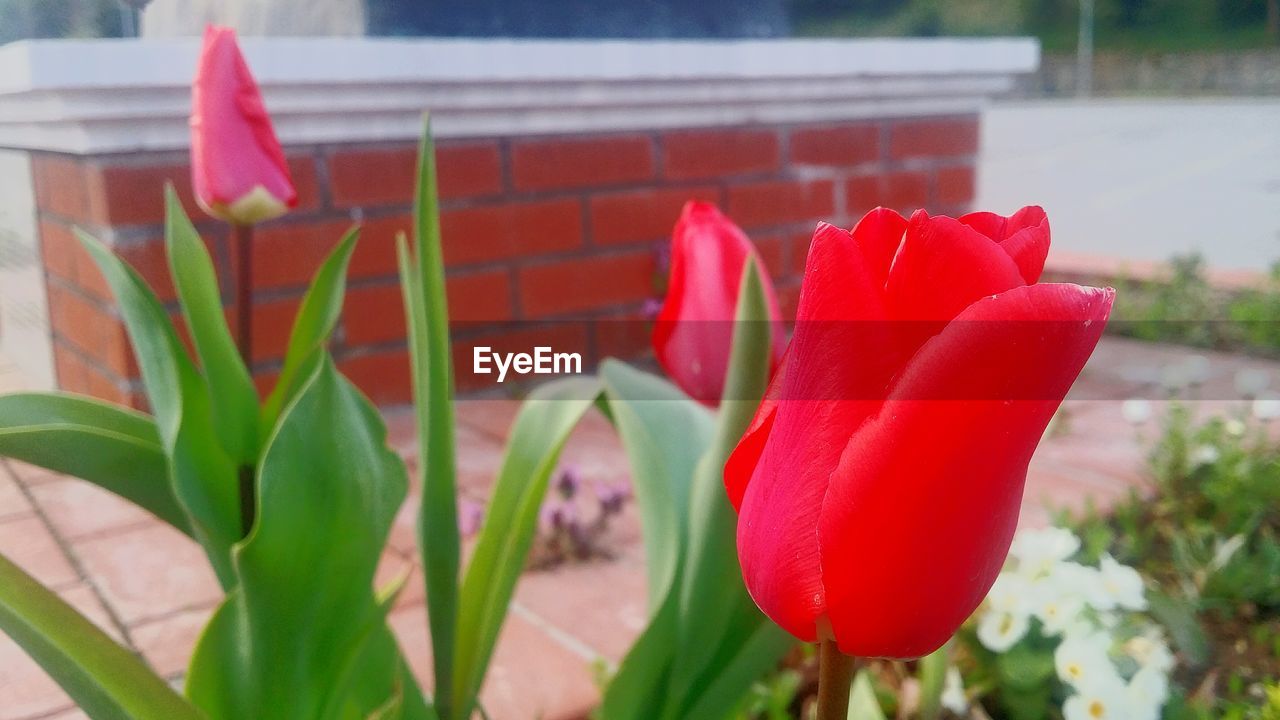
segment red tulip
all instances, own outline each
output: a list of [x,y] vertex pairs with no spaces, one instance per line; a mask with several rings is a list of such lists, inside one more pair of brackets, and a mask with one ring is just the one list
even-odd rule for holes
[[762,262],[747,236],[711,202],[691,201],[685,205],[674,229],[668,293],[656,321],[652,341],[657,359],[669,376],[690,396],[705,404],[718,405],[725,380],[741,278],[748,259],[756,263],[764,286],[773,328],[773,361],[778,361],[785,348],[785,339],[776,294]]
[[797,325],[788,353],[754,419],[725,467],[726,489],[739,515],[738,550],[746,586],[761,609],[783,628],[805,641],[834,639],[844,654],[868,657],[916,658],[938,649],[982,601],[1003,564],[1017,521],[1028,463],[1049,420],[1094,349],[1110,312],[1115,291],[1067,284],[1038,284],[1049,242],[1047,222],[1040,208],[1027,208],[1008,218],[980,212],[956,219],[917,213],[908,222],[890,210],[874,209],[850,232],[823,223],[816,231],[809,253],[799,304]]
[[248,225],[279,216],[297,204],[297,194],[292,182],[286,160],[263,102],[260,91],[238,47],[234,29],[209,25],[206,30],[193,88],[191,126],[191,160],[193,184],[198,203],[211,215],[237,224]]

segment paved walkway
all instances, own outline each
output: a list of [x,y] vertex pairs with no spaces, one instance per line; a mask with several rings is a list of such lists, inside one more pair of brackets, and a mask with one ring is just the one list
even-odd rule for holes
[[[120,500],[85,483],[11,461],[0,461],[0,551],[59,593],[115,637],[136,649],[159,673],[178,682],[198,633],[220,596],[200,549],[191,541]],[[581,718],[597,698],[592,667],[598,658],[618,660],[645,621],[644,586],[638,520],[631,507],[612,528],[606,542],[617,553],[613,559],[527,573],[521,580],[482,698],[497,720]],[[1047,523],[1046,506],[1080,508],[1089,500],[1104,505],[1143,483],[1144,442],[1156,433],[1152,424],[1135,428],[1122,419],[1119,401],[1149,389],[1167,366],[1183,363],[1188,351],[1109,338],[1104,341],[1065,406],[1065,421],[1051,431],[1032,463],[1024,504],[1023,525]],[[502,445],[517,405],[507,401],[459,402],[460,484],[466,496],[483,500],[499,462]],[[0,635],[0,720],[84,718],[13,642]],[[586,480],[612,481],[628,475],[621,449],[603,419],[594,415],[576,432],[565,452],[565,462],[575,464]],[[421,578],[415,573],[390,620],[417,672],[425,677],[429,662]],[[414,492],[397,521],[381,574],[386,579],[415,563],[413,520],[418,497]],[[1208,373],[1199,397],[1228,398],[1235,372],[1244,365],[1265,368],[1280,382],[1280,364],[1209,354]],[[410,415],[400,410],[388,415],[393,444],[411,460],[415,453]],[[15,389],[20,379],[0,366],[0,391]],[[1226,400],[1205,402],[1209,409],[1220,409]]]
[[978,197],[973,206],[1008,213],[1029,202],[1042,203],[1052,219],[1055,257],[1064,252],[1105,256],[1110,259],[1166,261],[1172,254],[1201,251],[1215,270],[1263,270],[1280,256],[1280,99],[1161,100],[1157,99],[1063,100],[995,104],[983,115]]

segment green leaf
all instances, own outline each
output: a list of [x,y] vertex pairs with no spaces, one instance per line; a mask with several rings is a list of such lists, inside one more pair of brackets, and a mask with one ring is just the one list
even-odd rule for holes
[[263,455],[258,474],[259,516],[252,533],[235,551],[235,566],[241,583],[220,610],[198,646],[189,674],[188,693],[213,718],[244,718],[318,720],[349,717],[353,704],[362,718],[380,709],[395,695],[413,692],[394,671],[401,663],[395,644],[384,642],[386,599],[375,596],[372,580],[395,515],[408,490],[404,463],[386,446],[386,430],[376,409],[325,359],[282,418]]
[[866,670],[861,670],[855,677],[850,695],[848,710],[848,720],[887,720],[877,698],[869,675]]
[[950,664],[951,648],[954,642],[950,641],[941,648],[918,661],[917,668],[920,685],[920,720],[937,720],[941,713],[941,699],[945,690],[946,674]]
[[468,711],[461,706],[470,702],[454,693],[465,687],[471,680],[458,681],[454,662],[461,650],[456,646],[459,623],[459,598],[460,538],[457,523],[457,504],[452,375],[447,302],[438,209],[435,152],[429,118],[424,116],[414,210],[416,259],[399,237],[397,247],[406,311],[419,444],[422,493],[418,528],[434,662],[435,706],[444,718],[460,718]]
[[249,372],[240,356],[225,319],[217,275],[205,244],[185,213],[171,184],[165,188],[166,208],[165,238],[167,254],[173,280],[209,389],[214,429],[227,454],[240,464],[256,464],[258,447],[258,397]]
[[0,454],[88,481],[138,505],[188,535],[192,534],[188,518],[174,496],[169,480],[167,461],[154,424],[147,415],[89,398],[59,393],[21,393],[0,397]]
[[77,234],[111,287],[124,319],[155,416],[156,429],[167,454],[174,491],[192,521],[195,537],[201,542],[224,588],[233,586],[235,579],[230,560],[230,547],[242,537],[237,466],[217,441],[208,388],[182,346],[162,305],[136,272],[95,239],[83,233]]
[[600,365],[610,415],[625,448],[633,475],[633,484],[642,521],[648,579],[650,613],[656,613],[674,582],[687,540],[688,507],[694,470],[711,442],[714,430],[713,415],[664,379],[635,369],[615,360],[607,359]]
[[692,720],[712,720],[723,717],[741,700],[747,688],[754,682],[777,667],[782,656],[797,643],[795,639],[771,621],[765,619],[756,623],[755,631],[745,634],[737,653],[729,660],[716,663],[714,671],[704,689],[694,695],[694,701],[681,716]]
[[601,367],[608,416],[619,434],[628,457],[643,528],[651,614],[649,625],[624,659],[605,692],[601,716],[610,720],[658,718],[665,701],[678,646],[680,592],[678,583],[686,551],[687,508],[694,469],[710,443],[714,431],[712,415],[665,380],[613,360],[606,360]]
[[130,651],[120,646],[75,610],[4,557],[0,555],[0,628],[24,649],[93,720],[200,720],[200,714],[148,668]]
[[341,317],[348,268],[358,237],[358,228],[352,228],[347,232],[321,265],[304,296],[291,331],[282,367],[275,386],[263,404],[260,426],[264,438],[272,432],[282,410],[293,398],[302,382],[314,372],[326,344]]
[[598,379],[572,377],[551,382],[537,388],[523,404],[515,420],[486,516],[461,588],[455,665],[454,718],[468,718],[482,682],[519,575],[523,571],[548,483],[569,434],[594,403],[600,391]]
[[[736,636],[728,633],[734,608],[741,609],[738,615],[750,628],[763,619],[745,589],[736,549],[737,516],[724,489],[723,467],[748,426],[768,385],[772,349],[770,316],[763,284],[756,263],[746,263],[740,283],[732,344],[714,442],[697,467],[691,492],[687,558],[680,590],[680,650],[676,654],[668,717],[675,717],[673,710],[685,704],[695,678],[705,677],[712,657],[728,642],[730,655],[746,640],[746,633]],[[748,690],[753,677],[740,687],[744,695]]]

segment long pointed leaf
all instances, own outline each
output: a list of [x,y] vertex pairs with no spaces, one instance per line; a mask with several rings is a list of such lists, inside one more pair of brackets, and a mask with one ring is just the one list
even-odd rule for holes
[[358,236],[358,228],[351,228],[343,237],[339,243],[329,254],[313,278],[293,323],[282,367],[275,386],[263,404],[260,427],[264,439],[272,432],[282,410],[294,396],[302,382],[312,374],[321,352],[341,317],[345,292],[347,271]]
[[[727,640],[731,645],[746,642],[746,637],[726,637],[733,609],[759,614],[744,587],[736,549],[737,516],[728,500],[723,483],[723,467],[752,418],[767,385],[772,345],[768,305],[757,264],[746,262],[741,280],[730,357],[714,442],[698,466],[691,491],[687,558],[680,590],[680,650],[676,654],[667,718],[678,717],[678,709],[686,705],[695,678],[706,677],[711,659]],[[744,695],[754,677],[740,688]]]
[[468,717],[479,691],[518,578],[524,568],[536,527],[539,511],[551,475],[570,432],[593,405],[601,389],[597,379],[572,377],[551,382],[537,388],[522,406],[516,418],[495,485],[487,514],[461,589],[455,667],[455,719]]
[[65,691],[93,720],[201,720],[200,714],[148,668],[132,653],[119,645],[75,610],[4,557],[0,555],[0,629],[16,641]]
[[242,537],[237,467],[217,441],[207,386],[183,348],[163,306],[137,273],[91,236],[79,232],[79,238],[112,288],[127,328],[155,416],[157,430],[168,456],[174,492],[191,519],[196,538],[201,542],[224,588],[234,586],[235,579],[230,560],[230,547]]
[[460,538],[457,523],[456,464],[454,441],[453,393],[447,304],[439,219],[435,152],[429,118],[424,117],[418,164],[418,174],[414,210],[416,263],[402,241],[398,245],[401,278],[408,320],[415,407],[417,416],[422,494],[418,525],[434,662],[436,710],[446,719],[462,718],[461,699],[453,695],[459,686],[453,662],[458,653]]
[[208,385],[214,429],[227,454],[240,464],[253,464],[257,461],[258,441],[258,399],[250,374],[239,354],[224,315],[217,275],[207,249],[185,212],[172,186],[167,184],[165,191],[166,203],[165,237],[167,254],[174,284]]
[[375,408],[325,359],[283,416],[263,455],[258,474],[260,513],[252,533],[236,550],[236,569],[241,581],[201,644],[191,668],[189,692],[212,717],[312,720],[351,717],[345,711],[355,703],[363,717],[384,706],[390,697],[409,691],[395,673],[400,657],[396,646],[369,640],[382,635],[385,609],[373,592],[373,578],[395,515],[408,490],[403,462],[386,446],[386,430]]
[[0,397],[0,454],[88,481],[138,505],[188,535],[192,534],[188,518],[175,497],[170,485],[167,460],[153,421],[143,414],[86,397],[57,393],[22,393]]

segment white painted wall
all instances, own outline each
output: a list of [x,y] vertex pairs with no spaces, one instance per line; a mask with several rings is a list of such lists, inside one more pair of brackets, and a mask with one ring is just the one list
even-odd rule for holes
[[363,36],[366,28],[362,0],[153,0],[143,15],[143,34],[148,37],[187,37],[200,35],[205,25],[210,23],[234,27],[242,36]]
[[0,357],[19,367],[28,385],[35,389],[53,389],[55,385],[53,358],[44,276],[37,233],[36,212],[30,154],[22,151],[0,150]]

